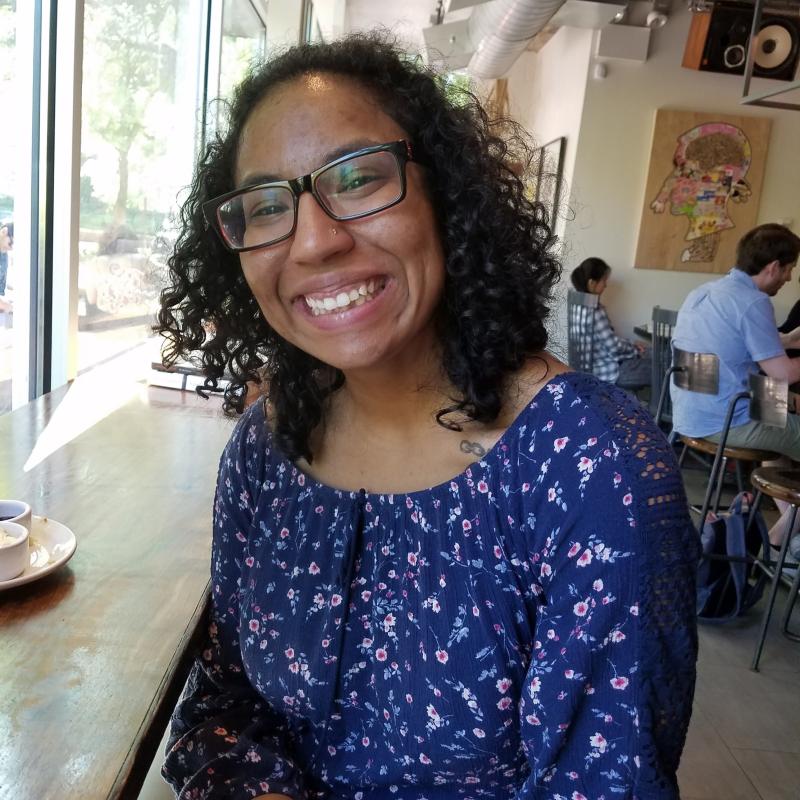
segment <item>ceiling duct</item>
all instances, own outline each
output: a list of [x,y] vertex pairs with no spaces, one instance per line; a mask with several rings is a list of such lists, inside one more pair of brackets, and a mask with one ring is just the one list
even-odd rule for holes
[[469,20],[469,34],[477,49],[468,64],[468,72],[477,78],[492,79],[501,77],[508,71],[533,37],[543,28],[566,0],[496,0],[474,8]]

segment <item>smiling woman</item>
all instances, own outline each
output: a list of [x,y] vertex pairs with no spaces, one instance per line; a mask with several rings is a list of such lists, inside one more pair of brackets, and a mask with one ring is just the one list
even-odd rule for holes
[[[587,376],[571,374],[545,351],[549,295],[559,272],[544,208],[529,201],[511,164],[526,163],[530,153],[521,131],[509,125],[510,139],[498,139],[474,97],[451,99],[440,79],[378,37],[359,37],[293,49],[252,73],[235,94],[228,130],[210,146],[197,171],[159,320],[172,358],[197,350],[211,382],[230,372],[227,409],[244,414],[219,464],[212,557],[212,617],[208,639],[175,714],[164,773],[181,798],[262,797],[439,800],[446,798],[677,797],[675,772],[686,732],[694,680],[694,568],[697,546],[669,446],[634,399]],[[245,409],[247,383],[262,385],[262,398]]]

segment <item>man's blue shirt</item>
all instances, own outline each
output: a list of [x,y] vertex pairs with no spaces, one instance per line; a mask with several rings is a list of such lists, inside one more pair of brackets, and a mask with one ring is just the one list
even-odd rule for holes
[[[671,386],[674,430],[689,436],[702,437],[722,431],[730,397],[747,387],[748,374],[759,371],[757,362],[785,354],[777,330],[773,306],[768,295],[757,288],[749,274],[734,268],[724,277],[701,286],[691,292],[681,306],[673,336],[674,345],[683,350],[701,353],[713,353],[719,356],[719,394],[715,396],[690,392]],[[747,401],[741,400],[732,421],[732,426],[742,425],[750,420]]]

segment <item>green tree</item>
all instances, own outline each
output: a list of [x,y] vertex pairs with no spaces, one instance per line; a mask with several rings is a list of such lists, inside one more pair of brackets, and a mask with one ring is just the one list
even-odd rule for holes
[[168,48],[160,43],[174,41],[179,0],[87,0],[86,9],[87,49],[92,48],[90,70],[87,74],[85,63],[84,102],[90,128],[117,150],[118,188],[114,204],[111,227],[114,232],[125,222],[128,201],[129,161],[132,146],[141,140],[154,139],[146,128],[147,110],[154,97],[174,80],[174,60],[163,57]]

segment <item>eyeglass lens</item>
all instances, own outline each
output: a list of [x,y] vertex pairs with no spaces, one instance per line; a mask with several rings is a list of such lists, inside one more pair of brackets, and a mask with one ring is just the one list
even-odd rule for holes
[[[314,186],[316,198],[334,218],[350,218],[374,213],[396,202],[403,192],[400,166],[396,157],[386,150],[353,157],[332,166],[317,174]],[[245,191],[220,205],[217,214],[223,234],[233,248],[250,248],[268,244],[287,236],[294,227],[295,208],[293,193],[288,187],[272,185]]]

